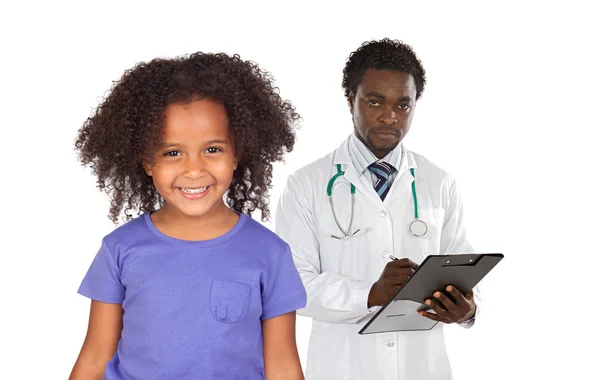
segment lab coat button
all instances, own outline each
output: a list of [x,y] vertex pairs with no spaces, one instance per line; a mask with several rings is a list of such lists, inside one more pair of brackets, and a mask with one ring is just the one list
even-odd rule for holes
[[385,217],[387,216],[387,212],[386,210],[382,210],[381,212],[380,210],[380,215],[381,217]]
[[387,345],[389,348],[393,348],[395,345],[396,344],[392,341],[389,341],[387,344]]

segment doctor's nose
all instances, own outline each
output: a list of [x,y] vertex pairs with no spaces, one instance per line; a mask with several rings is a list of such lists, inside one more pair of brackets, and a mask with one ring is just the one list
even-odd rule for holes
[[393,125],[397,123],[397,119],[396,112],[392,109],[384,109],[382,113],[380,114],[379,119],[378,121],[383,124],[388,125]]

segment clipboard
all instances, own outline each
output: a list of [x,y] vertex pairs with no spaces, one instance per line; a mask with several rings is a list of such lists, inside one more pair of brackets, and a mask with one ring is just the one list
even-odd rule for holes
[[419,311],[431,309],[423,303],[428,298],[432,298],[434,291],[442,291],[447,285],[451,284],[464,294],[470,291],[504,258],[504,254],[496,253],[483,254],[428,255],[413,275],[397,292],[363,327],[357,334],[363,335],[386,332],[407,331],[418,331],[431,330],[438,322],[420,315]]

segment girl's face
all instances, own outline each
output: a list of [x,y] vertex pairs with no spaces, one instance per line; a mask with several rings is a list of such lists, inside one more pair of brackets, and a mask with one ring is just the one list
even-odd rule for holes
[[211,217],[227,208],[222,198],[230,185],[234,171],[237,167],[233,137],[230,131],[226,110],[221,104],[210,100],[200,100],[185,104],[172,104],[166,108],[162,144],[156,152],[154,165],[144,165],[148,175],[152,176],[155,187],[165,201],[162,212],[175,216],[196,217]]

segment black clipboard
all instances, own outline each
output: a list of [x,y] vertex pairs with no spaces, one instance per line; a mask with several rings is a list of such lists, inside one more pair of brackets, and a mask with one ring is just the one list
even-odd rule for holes
[[386,332],[431,330],[438,322],[420,315],[419,311],[431,309],[423,303],[425,299],[432,298],[434,291],[443,290],[445,286],[451,284],[464,294],[471,290],[504,258],[504,254],[494,253],[492,254],[466,254],[444,255],[430,255],[425,258],[413,275],[398,291],[363,327],[357,334],[363,335]]

